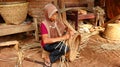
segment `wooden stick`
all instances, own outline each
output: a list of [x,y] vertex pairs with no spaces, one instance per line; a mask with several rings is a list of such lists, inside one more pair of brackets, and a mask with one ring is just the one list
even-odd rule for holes
[[34,19],[35,27],[35,37],[36,41],[39,41],[38,29],[37,17],[32,18]]
[[45,65],[44,62],[43,62],[33,59],[25,57],[24,59],[27,61],[28,61],[40,64]]
[[29,24],[25,24],[15,25],[8,25],[4,23],[0,24],[0,36],[3,36],[13,34],[24,32],[26,32],[35,30],[34,23]]

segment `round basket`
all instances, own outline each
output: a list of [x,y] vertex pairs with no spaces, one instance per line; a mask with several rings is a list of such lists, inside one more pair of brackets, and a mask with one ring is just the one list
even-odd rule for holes
[[1,2],[0,5],[0,13],[3,18],[5,22],[5,23],[10,24],[19,24],[23,22],[26,18],[28,10],[28,2]]
[[113,24],[111,23],[107,25],[105,30],[103,34],[103,38],[104,37],[111,40],[120,40],[120,25],[116,23]]

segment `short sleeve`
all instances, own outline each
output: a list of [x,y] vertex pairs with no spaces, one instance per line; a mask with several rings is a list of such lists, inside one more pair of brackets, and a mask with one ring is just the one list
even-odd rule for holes
[[41,22],[40,27],[41,34],[48,34],[48,33],[47,29],[43,23],[42,24]]

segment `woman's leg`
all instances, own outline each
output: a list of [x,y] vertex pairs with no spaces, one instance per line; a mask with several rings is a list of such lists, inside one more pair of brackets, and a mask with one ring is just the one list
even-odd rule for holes
[[[69,50],[69,48],[62,42],[59,46],[57,45],[61,42],[57,42],[57,43],[50,44],[45,46],[44,50],[45,48],[45,50],[50,52],[49,58],[50,58],[51,63],[55,62],[57,60],[63,55],[65,54],[65,51],[68,52]],[[58,46],[57,48],[55,47]],[[65,50],[65,49],[66,49],[66,50]]]

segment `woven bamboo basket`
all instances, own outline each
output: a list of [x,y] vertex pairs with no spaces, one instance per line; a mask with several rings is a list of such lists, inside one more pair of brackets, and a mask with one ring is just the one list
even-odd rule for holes
[[10,24],[19,24],[23,22],[26,18],[28,9],[28,2],[1,2],[0,5],[0,13],[3,18],[5,21],[5,23]]
[[68,58],[71,62],[72,61],[76,60],[79,52],[78,51],[79,45],[80,47],[81,39],[81,35],[79,34],[75,34],[75,35],[70,38],[70,39],[66,41],[66,45],[67,43],[70,48],[70,52],[68,54]]
[[103,36],[104,37],[111,40],[120,40],[120,24],[115,23],[113,24],[111,23],[107,25],[105,30]]

